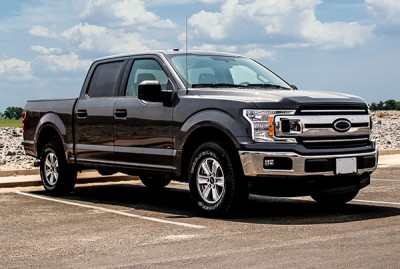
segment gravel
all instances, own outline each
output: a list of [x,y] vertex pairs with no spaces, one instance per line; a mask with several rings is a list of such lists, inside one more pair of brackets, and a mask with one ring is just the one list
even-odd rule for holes
[[372,113],[373,123],[373,134],[372,132],[373,137],[377,142],[378,148],[382,150],[393,149],[400,149],[400,111],[379,111]]
[[[0,171],[4,171],[26,169],[34,169],[33,165],[32,165],[34,158],[26,155],[24,153],[23,147],[21,146],[22,138],[22,132],[21,128],[0,128]],[[380,111],[372,113],[373,121],[373,137],[377,142],[379,149],[400,149],[400,111]]]
[[33,164],[34,158],[29,156],[25,155],[23,148],[21,144],[22,140],[22,128],[0,128],[0,171],[19,170],[30,169],[34,169]]

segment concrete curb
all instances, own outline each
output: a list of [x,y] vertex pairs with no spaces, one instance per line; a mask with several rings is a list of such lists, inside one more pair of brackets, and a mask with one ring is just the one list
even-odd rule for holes
[[[39,186],[41,185],[39,174],[39,169],[30,169],[26,170],[20,170],[4,171],[0,171],[0,188],[30,187]],[[139,180],[139,177],[128,176],[124,174],[118,174],[110,176],[102,176],[93,170],[89,170],[82,173],[78,174],[77,184],[92,183],[116,182],[121,181]],[[395,150],[380,150],[379,153],[380,156],[390,157],[388,155],[400,155],[400,149]],[[391,164],[387,164],[379,165],[378,169],[393,168],[398,168],[397,164]],[[392,156],[397,160],[400,156]]]
[[[77,184],[98,183],[112,182],[127,181],[139,180],[139,177],[133,176],[129,176],[122,174],[118,174],[110,176],[102,176],[96,172],[91,171],[89,172],[84,172],[78,175]],[[28,175],[26,176],[16,176],[6,177],[0,178],[0,188],[7,188],[26,187],[30,187],[41,186],[41,181],[39,175]]]
[[396,149],[392,150],[379,150],[379,155],[395,155],[400,154],[400,149]]
[[4,177],[19,176],[35,175],[39,175],[39,169],[29,169],[25,170],[16,170],[4,171],[0,171],[0,177]]
[[[29,175],[39,175],[39,169],[37,168],[33,169],[19,170],[1,171],[0,172],[0,177],[22,176]],[[395,155],[400,154],[400,149],[395,149],[391,150],[379,150],[379,154],[380,156],[389,155]]]

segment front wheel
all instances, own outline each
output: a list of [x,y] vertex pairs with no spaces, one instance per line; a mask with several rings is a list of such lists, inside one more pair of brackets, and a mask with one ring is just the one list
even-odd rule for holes
[[51,194],[66,194],[72,191],[75,185],[76,180],[77,176],[77,171],[72,166],[67,164],[64,152],[59,144],[55,142],[49,142],[45,147],[41,155],[40,166],[40,173],[42,184],[47,192]]
[[352,191],[343,193],[323,194],[316,194],[310,196],[315,200],[315,201],[324,206],[332,207],[335,206],[341,206],[355,198],[359,191],[358,190],[356,191]]
[[204,213],[210,215],[221,215],[234,212],[238,207],[243,206],[246,202],[248,197],[247,186],[245,182],[238,172],[234,170],[234,158],[224,149],[222,145],[216,142],[207,142],[198,147],[191,158],[189,173],[189,185],[191,196],[195,206]]

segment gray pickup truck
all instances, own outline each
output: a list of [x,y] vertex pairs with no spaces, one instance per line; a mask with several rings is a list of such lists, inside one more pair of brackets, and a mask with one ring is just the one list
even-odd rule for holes
[[171,179],[189,183],[190,191],[194,206],[204,213],[215,215],[229,213],[246,203],[249,193],[274,196],[300,196],[309,195],[320,204],[332,206],[343,204],[353,199],[361,189],[370,183],[370,176],[377,166],[377,147],[371,139],[371,118],[367,104],[359,97],[338,93],[302,91],[289,84],[266,67],[251,59],[233,54],[173,50],[149,52],[114,56],[98,59],[90,67],[79,97],[74,99],[28,101],[25,107],[23,121],[24,147],[27,154],[36,157],[35,165],[40,167],[41,180],[46,191],[52,194],[66,194],[74,189],[77,172],[87,169],[97,169],[103,176],[118,172],[139,176],[146,187],[157,189],[165,187]]

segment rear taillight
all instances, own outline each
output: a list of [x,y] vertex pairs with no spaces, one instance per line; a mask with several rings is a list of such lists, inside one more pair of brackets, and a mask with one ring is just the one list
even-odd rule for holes
[[22,131],[25,132],[26,128],[25,130],[25,125],[27,116],[27,112],[25,110],[22,115]]

